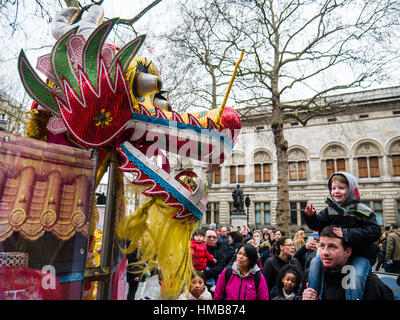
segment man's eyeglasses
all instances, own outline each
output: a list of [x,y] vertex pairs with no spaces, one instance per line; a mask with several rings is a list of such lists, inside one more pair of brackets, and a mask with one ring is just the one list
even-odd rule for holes
[[206,238],[215,239],[217,239],[217,236],[206,236]]

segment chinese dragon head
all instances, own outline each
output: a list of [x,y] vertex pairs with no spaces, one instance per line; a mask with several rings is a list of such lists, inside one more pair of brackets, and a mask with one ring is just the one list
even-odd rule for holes
[[[37,114],[39,109],[49,115],[46,123],[47,141],[103,150],[105,155],[115,148],[119,155],[119,171],[136,173],[133,183],[141,186],[147,201],[133,214],[122,219],[117,226],[117,236],[130,239],[130,247],[124,252],[130,252],[139,245],[142,260],[161,268],[163,276],[163,291],[165,296],[171,297],[181,289],[182,285],[190,280],[191,263],[190,244],[191,233],[205,212],[207,203],[203,182],[193,171],[185,170],[175,175],[171,172],[167,155],[172,154],[197,160],[210,165],[209,171],[215,170],[231,152],[241,127],[241,120],[236,111],[228,107],[193,113],[178,113],[172,110],[168,102],[163,96],[161,77],[155,65],[150,60],[136,56],[146,37],[140,36],[120,48],[106,42],[107,37],[117,22],[117,17],[100,24],[104,11],[98,6],[93,6],[85,18],[78,23],[69,23],[77,8],[65,8],[52,22],[52,32],[57,41],[49,54],[39,57],[36,68],[46,76],[47,80],[43,81],[33,69],[22,50],[18,62],[18,70],[23,84],[27,92],[34,101],[34,109]],[[153,160],[154,155],[163,160],[160,166]],[[104,155],[100,160],[100,166],[107,166]]]

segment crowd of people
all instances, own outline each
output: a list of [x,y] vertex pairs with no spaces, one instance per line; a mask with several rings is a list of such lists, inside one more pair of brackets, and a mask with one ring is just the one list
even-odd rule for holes
[[218,230],[215,224],[211,224],[207,230],[196,230],[193,234],[192,247],[192,259],[195,270],[190,287],[178,297],[183,300],[347,300],[394,300],[394,295],[391,289],[381,281],[377,275],[372,272],[372,267],[377,260],[377,268],[383,266],[386,272],[400,274],[400,230],[398,224],[393,224],[382,232],[371,209],[360,201],[360,195],[356,179],[348,173],[340,172],[331,176],[328,181],[328,189],[331,196],[326,201],[328,207],[317,213],[312,204],[307,206],[303,215],[310,230],[315,230],[305,240],[305,230],[299,230],[292,238],[279,229],[250,230],[246,225],[236,228],[223,226]]
[[[336,227],[326,226],[319,232],[313,232],[306,240],[304,230],[300,230],[292,239],[281,230],[268,229],[249,231],[245,225],[243,231],[228,231],[226,226],[219,229],[211,228],[205,231],[204,241],[207,247],[207,252],[204,256],[205,268],[193,275],[191,290],[181,295],[178,299],[207,300],[356,300],[393,300],[394,296],[392,291],[372,272],[370,263],[364,282],[356,267],[354,277],[355,288],[343,286],[343,279],[350,274],[342,272],[346,266],[351,266],[358,257],[352,255],[354,251],[344,239],[336,234]],[[319,286],[312,284],[310,277],[310,265],[318,262],[320,271],[316,274],[319,280]],[[394,263],[387,258],[384,246],[377,246],[385,256],[384,265],[385,271],[394,273],[395,269],[390,269]],[[393,224],[390,232],[383,233],[377,244],[386,241],[389,234],[396,234],[400,231],[397,225]],[[197,251],[192,251],[194,262],[199,258]],[[296,241],[304,244],[296,249]],[[199,289],[199,281],[203,285]],[[209,253],[212,257],[206,258]]]

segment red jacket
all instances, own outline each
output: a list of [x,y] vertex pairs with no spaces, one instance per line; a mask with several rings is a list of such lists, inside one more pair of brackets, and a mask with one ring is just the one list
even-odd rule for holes
[[207,249],[207,245],[204,243],[197,243],[195,240],[191,241],[191,249],[193,265],[196,271],[200,271],[206,269],[207,267],[207,261],[210,261],[214,259],[214,256],[209,253]]

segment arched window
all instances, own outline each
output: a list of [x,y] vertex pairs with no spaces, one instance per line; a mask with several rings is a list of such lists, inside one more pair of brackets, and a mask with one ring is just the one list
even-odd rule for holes
[[392,175],[395,176],[400,176],[400,137],[399,139],[393,142],[390,146],[389,151],[389,155],[391,163],[391,167]]
[[257,182],[267,182],[271,181],[271,170],[272,166],[271,164],[272,162],[270,157],[267,152],[263,151],[259,151],[255,153],[254,158],[254,181]]
[[380,154],[379,150],[377,146],[371,142],[364,142],[359,145],[356,150],[356,158],[359,178],[378,177],[380,176],[380,163],[379,165]]
[[308,160],[305,151],[299,148],[294,148],[290,150],[289,150],[288,154],[289,174],[289,180],[292,181],[298,181],[307,180],[307,164]]
[[346,161],[347,157],[345,149],[341,146],[337,144],[333,144],[329,146],[323,151],[322,159],[324,163],[325,166],[326,178],[328,178],[334,173],[340,171],[346,171]]

